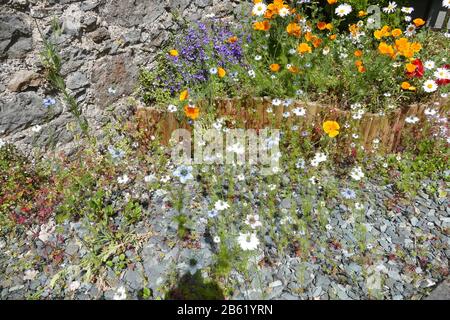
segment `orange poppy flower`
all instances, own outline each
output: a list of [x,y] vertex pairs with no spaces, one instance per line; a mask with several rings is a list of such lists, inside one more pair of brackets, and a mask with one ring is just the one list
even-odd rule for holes
[[194,105],[186,105],[184,108],[185,115],[192,120],[196,120],[199,116],[200,114],[200,109]]
[[270,66],[270,70],[273,72],[279,72],[280,68],[280,65],[278,64],[271,64]]

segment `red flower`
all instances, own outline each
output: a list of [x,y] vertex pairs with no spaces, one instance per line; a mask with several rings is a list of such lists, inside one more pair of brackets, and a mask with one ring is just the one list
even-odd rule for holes
[[[437,79],[436,82],[439,86],[443,86],[448,84],[450,83],[450,79]],[[442,67],[445,69],[450,69],[450,64],[447,64]]]
[[413,78],[411,77],[422,78],[423,76],[425,71],[424,66],[421,60],[419,59],[417,59],[411,62],[411,63],[416,66],[416,67],[415,71],[411,72],[406,72],[407,76]]

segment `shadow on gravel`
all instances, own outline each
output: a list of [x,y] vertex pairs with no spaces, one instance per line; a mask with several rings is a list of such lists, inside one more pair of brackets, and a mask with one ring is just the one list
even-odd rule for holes
[[179,279],[176,287],[171,289],[169,293],[166,295],[165,299],[170,300],[224,300],[225,298],[223,292],[221,288],[217,283],[209,281],[205,283],[205,279],[202,276],[200,271],[197,271],[194,275],[188,274]]

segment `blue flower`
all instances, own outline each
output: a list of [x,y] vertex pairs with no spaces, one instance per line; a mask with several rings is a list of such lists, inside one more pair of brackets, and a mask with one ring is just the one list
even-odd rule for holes
[[346,188],[341,191],[341,195],[346,199],[348,200],[352,199],[355,199],[356,197],[356,193],[352,189]]
[[109,145],[108,150],[113,160],[117,160],[119,161],[123,159],[125,155],[125,152],[123,150],[114,148],[115,147],[110,146]]
[[43,106],[47,108],[56,104],[56,100],[52,98],[47,98],[43,100]]

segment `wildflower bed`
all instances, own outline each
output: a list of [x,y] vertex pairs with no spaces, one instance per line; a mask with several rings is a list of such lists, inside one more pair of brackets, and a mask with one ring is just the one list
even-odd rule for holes
[[[412,19],[413,10],[391,1],[382,4],[379,27],[367,11],[370,1],[327,1],[323,8],[313,1],[287,2],[277,0],[269,4],[256,0],[247,21],[236,27],[216,21],[190,28],[161,55],[161,62],[154,72],[142,70],[140,96],[128,102],[139,109],[135,116],[104,128],[101,139],[86,136],[78,142],[81,147],[70,159],[55,152],[27,159],[13,146],[0,139],[1,297],[37,299],[65,298],[82,299],[188,299],[420,299],[449,274],[450,241],[448,100],[449,74],[444,48],[448,48],[448,36],[425,29],[423,19]],[[205,163],[175,162],[170,152],[179,144],[170,137],[173,130],[182,127],[199,134],[212,128],[219,138],[237,128],[269,129],[263,145],[280,147],[271,157],[270,174],[261,174],[263,164],[226,162],[224,152],[213,152]],[[232,141],[224,151],[240,156],[248,156],[246,142]],[[204,147],[212,146],[218,140],[212,139]]]

